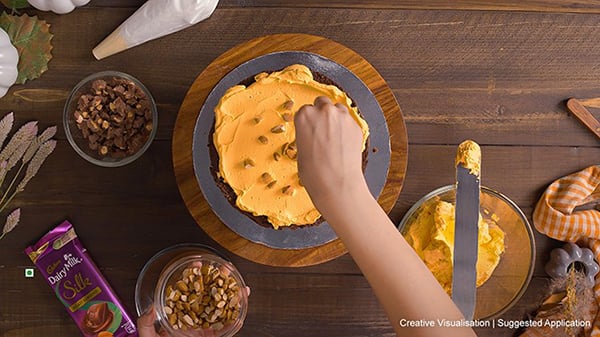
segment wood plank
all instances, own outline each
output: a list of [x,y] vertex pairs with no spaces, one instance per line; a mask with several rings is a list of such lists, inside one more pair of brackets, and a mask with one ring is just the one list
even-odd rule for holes
[[[107,169],[96,167],[79,158],[66,141],[61,140],[58,145],[56,151],[48,160],[26,190],[15,199],[15,205],[34,207],[41,205],[62,207],[69,206],[68,212],[74,210],[78,207],[113,205],[117,202],[149,202],[160,200],[176,205],[180,200],[170,164],[169,142],[155,141],[146,153],[137,161],[123,168]],[[598,148],[560,147],[516,147],[487,146],[484,141],[476,140],[482,143],[483,161],[482,180],[484,185],[502,192],[525,209],[532,209],[545,188],[554,180],[595,163],[600,153]],[[398,202],[390,214],[393,221],[398,222],[411,205],[431,190],[452,183],[454,178],[453,165],[455,146],[410,144],[407,178]],[[86,191],[90,194],[82,199],[74,199],[77,194]],[[93,185],[83,185],[93,176],[97,184]],[[124,194],[124,186],[129,188],[128,194]],[[62,166],[64,162],[71,163],[66,167]],[[559,162],[553,158],[563,158]]]
[[[135,241],[139,227],[145,228],[144,241],[135,247],[146,253],[136,262],[139,266],[157,250],[156,246],[163,247],[191,238],[214,244],[195,224],[182,204],[176,188],[167,156],[170,144],[166,142],[156,142],[140,160],[123,169],[116,169],[117,174],[105,174],[106,170],[92,166],[78,157],[65,142],[61,141],[55,153],[48,161],[26,191],[15,199],[12,207],[23,207],[23,222],[18,229],[4,240],[0,252],[21,258],[21,263],[26,262],[26,258],[20,255],[25,242],[33,240],[48,230],[52,223],[57,223],[66,217],[71,218],[81,229],[83,237],[94,236],[98,242],[92,251],[100,250],[100,256],[109,255],[108,262],[114,254],[106,243],[110,241],[110,232],[96,232],[105,224],[120,227],[131,241]],[[525,163],[533,150],[524,147],[510,148],[487,147],[483,146],[484,184],[505,193],[520,205],[529,219],[537,199],[545,187],[553,180],[586,165],[582,160],[588,158],[590,165],[598,154],[598,149],[563,149],[541,148],[539,158],[561,157],[565,160],[546,167],[547,160]],[[412,204],[429,191],[452,182],[452,165],[430,165],[430,158],[440,158],[439,163],[452,162],[453,146],[432,146],[416,145],[411,147],[406,185],[391,215],[392,220],[397,223]],[[521,158],[525,166],[504,163],[501,159],[508,151],[516,159]],[[155,224],[172,224],[167,231],[160,226],[145,226],[138,218],[153,219]],[[511,172],[511,176],[486,183],[486,177],[501,176],[501,172]],[[164,208],[158,209],[144,207],[159,200]],[[96,186],[81,185],[91,176],[95,177]],[[539,250],[538,258],[545,256],[555,245]],[[88,194],[86,198],[74,199],[84,186]],[[123,188],[128,182],[138,187],[125,193]],[[323,272],[331,267],[315,268],[312,272]],[[72,163],[66,168],[62,166],[62,162]],[[123,208],[115,207],[116,204],[128,205]],[[106,212],[105,207],[112,207],[111,212]],[[148,173],[139,175],[142,168]],[[95,214],[91,220],[86,214]],[[354,265],[350,272],[357,273]]]
[[223,0],[220,4],[226,6],[242,6],[249,7],[253,6],[276,7],[311,7],[334,8],[357,8],[400,9],[427,9],[450,10],[479,10],[512,11],[555,12],[588,13],[600,13],[600,6],[597,1],[589,0],[565,1],[540,0],[510,1],[459,0],[455,1],[431,0],[421,1],[417,0],[403,1],[370,0],[366,1],[336,0],[328,1],[324,2],[315,0],[298,2],[293,0]]
[[[499,1],[469,0],[459,0],[455,1],[431,0],[420,1],[416,0],[397,2],[382,0],[351,1],[347,0],[331,0],[326,2],[313,0],[305,1],[281,0],[221,0],[218,7],[242,7],[246,8],[259,7],[307,7],[371,9],[427,9],[450,10],[477,10],[551,12],[580,13],[600,13],[600,6],[597,1],[589,0],[566,1],[562,0],[555,1],[549,0]],[[130,7],[137,8],[143,4],[145,0],[94,0],[87,6],[92,7]]]
[[[597,138],[580,123],[567,109],[565,104],[566,99],[572,96],[592,97],[598,93],[600,89],[569,89],[546,92],[542,89],[535,89],[523,94],[498,93],[490,94],[473,90],[457,91],[450,88],[446,91],[442,89],[430,90],[395,90],[394,92],[402,108],[409,132],[411,144],[431,144],[458,143],[461,139],[476,138],[487,144],[499,146],[510,145],[534,145],[559,147],[568,146],[593,147],[600,144]],[[593,113],[598,114],[599,109],[590,109]]]
[[[178,242],[197,241],[219,246],[199,229],[182,202],[179,195],[170,163],[170,142],[156,141],[144,156],[128,166],[117,169],[106,169],[93,166],[77,156],[65,141],[60,141],[56,151],[48,160],[26,190],[15,199],[12,207],[22,207],[23,215],[22,224],[4,240],[0,248],[0,256],[11,256],[8,266],[15,266],[28,262],[21,253],[27,242],[31,242],[42,235],[54,225],[68,217],[73,221],[83,238],[92,237],[89,249],[109,261],[117,257],[110,244],[112,232],[97,230],[104,227],[120,228],[119,232],[127,242],[131,242],[130,254],[138,256],[134,264],[138,271],[145,261],[158,250]],[[505,194],[520,206],[530,221],[533,209],[539,197],[548,184],[556,179],[593,163],[600,153],[598,148],[500,147],[483,145],[482,149],[483,157],[482,183]],[[410,145],[407,178],[399,199],[390,214],[392,220],[397,224],[408,208],[424,195],[435,188],[452,183],[454,177],[453,168],[455,146]],[[556,242],[537,234],[538,248],[536,275],[543,275],[543,266],[551,249],[557,246]],[[360,273],[350,258],[341,262],[308,268],[310,272],[322,273],[331,270],[347,273]],[[257,266],[251,263],[241,262],[248,271],[256,270]],[[160,202],[161,208],[146,207]],[[236,262],[244,260],[228,253]],[[513,157],[514,162],[507,162],[502,158]],[[552,158],[564,158],[558,163]],[[154,226],[146,225],[150,218]],[[432,158],[436,158],[436,164],[432,166]],[[88,184],[91,176],[95,184]],[[71,163],[65,168],[64,162]]]
[[[489,187],[506,195],[522,208],[533,209],[539,198],[549,184],[560,177],[570,174],[589,166],[597,164],[597,160],[600,156],[600,148],[594,147],[586,148],[574,147],[542,147],[485,145],[485,139],[473,139],[482,144],[482,185]],[[454,183],[454,159],[456,146],[448,146],[438,145],[434,146],[409,144],[409,161],[406,182],[398,202],[391,215],[392,219],[405,212],[414,203],[424,195],[435,188]]]
[[[567,98],[576,95],[583,97],[591,97],[600,91],[591,89],[566,92],[545,93],[535,89],[528,94],[510,95],[496,94],[491,96],[477,91],[454,92],[450,89],[422,90],[394,90],[394,94],[402,108],[412,144],[458,144],[462,140],[469,138],[485,139],[485,143],[491,145],[526,145],[591,147],[599,145],[598,139],[581,124],[567,110],[561,97]],[[58,138],[65,139],[62,123],[55,119],[61,116],[65,98],[39,104],[42,96],[48,94],[49,89],[19,89],[15,94],[24,95],[31,90],[38,90],[29,94],[30,101],[15,97],[6,97],[0,106],[1,112],[16,111],[16,126],[31,120],[41,121],[40,127],[55,125],[59,127]],[[156,140],[170,140],[181,101],[159,102],[159,125]],[[154,90],[160,92],[167,89],[161,84],[153,84]],[[187,86],[180,86],[180,90],[187,91]],[[600,109],[590,108],[597,115]]]

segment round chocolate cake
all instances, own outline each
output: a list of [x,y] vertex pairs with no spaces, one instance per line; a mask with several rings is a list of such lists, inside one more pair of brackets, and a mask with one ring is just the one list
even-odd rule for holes
[[335,103],[344,104],[363,132],[363,169],[366,165],[367,155],[366,150],[369,133],[368,126],[357,110],[356,106],[343,90],[324,75],[313,71],[303,65],[295,64],[275,72],[258,74],[227,90],[215,108],[215,122],[209,138],[211,172],[222,192],[233,205],[260,225],[277,229],[283,227],[295,228],[322,223],[321,216],[312,203],[308,194],[300,182],[297,169],[295,136],[294,115],[301,106],[312,103],[317,96],[327,96]]

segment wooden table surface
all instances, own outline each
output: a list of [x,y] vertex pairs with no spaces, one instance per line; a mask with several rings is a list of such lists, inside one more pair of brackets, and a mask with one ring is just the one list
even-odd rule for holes
[[[483,1],[412,1],[396,4],[384,0],[350,1],[222,0],[212,17],[196,26],[97,62],[90,50],[142,4],[143,0],[92,1],[89,5],[62,16],[26,9],[52,24],[54,50],[48,71],[40,78],[23,85],[15,85],[0,102],[0,115],[14,110],[18,126],[30,120],[39,120],[41,126],[59,125],[58,147],[25,191],[11,205],[22,208],[22,223],[0,242],[0,336],[79,336],[78,330],[39,273],[32,279],[24,278],[24,268],[32,266],[22,250],[64,219],[70,219],[100,268],[133,314],[134,281],[145,262],[159,250],[179,242],[201,242],[223,250],[196,225],[179,195],[172,167],[171,136],[179,107],[192,81],[213,59],[239,43],[270,33],[304,33],[321,35],[348,46],[368,60],[387,81],[402,108],[409,139],[408,171],[399,200],[389,215],[396,224],[411,205],[429,191],[454,181],[453,162],[456,145],[468,137],[480,143],[483,151],[483,184],[506,194],[520,206],[530,220],[534,205],[547,185],[555,179],[599,162],[598,139],[566,111],[565,100],[570,97],[600,97],[600,4],[596,1],[513,1],[490,5]],[[320,265],[302,268],[278,268],[256,264],[226,251],[252,288],[248,318],[239,336],[393,336],[393,331],[372,292],[350,255]],[[138,77],[151,91],[158,104],[159,124],[156,140],[140,159],[126,167],[106,169],[94,166],[80,158],[69,145],[62,130],[62,109],[68,92],[84,76],[102,70],[120,70]],[[535,308],[549,281],[542,270],[551,249],[560,244],[536,232],[537,258],[534,276],[524,296],[503,318],[520,320]],[[515,329],[478,329],[479,336],[514,336]]]

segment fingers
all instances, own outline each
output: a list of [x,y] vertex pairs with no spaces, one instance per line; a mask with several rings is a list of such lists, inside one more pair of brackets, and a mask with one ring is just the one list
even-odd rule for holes
[[307,104],[302,106],[295,115],[295,122],[297,123],[299,119],[305,118],[305,115],[314,112],[312,111],[323,112],[329,111],[333,112],[337,110],[344,113],[348,113],[348,109],[344,104],[338,103],[334,105],[328,97],[324,96],[319,96],[314,101],[313,105]]
[[158,333],[159,337],[172,337],[162,328],[161,328]]
[[331,100],[328,97],[324,96],[320,96],[315,99],[314,104],[314,105],[318,110],[323,111],[336,110],[334,109],[330,109],[334,106],[342,112],[348,112],[348,110],[346,106],[340,103],[333,104]]
[[302,106],[295,115],[297,117],[305,114],[312,109],[314,109],[314,106],[309,104],[306,104]]
[[320,109],[327,105],[332,105],[332,103],[330,99],[328,97],[324,96],[320,96],[316,98],[313,104],[316,107]]
[[157,335],[154,327],[155,313],[153,308],[138,318],[137,323],[139,335],[141,337],[156,337]]
[[348,110],[346,106],[340,103],[336,103],[335,106],[343,112],[348,113]]

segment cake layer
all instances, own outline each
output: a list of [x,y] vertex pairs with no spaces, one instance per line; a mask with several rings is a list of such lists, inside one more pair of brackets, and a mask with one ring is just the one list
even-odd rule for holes
[[299,180],[296,157],[294,114],[303,105],[313,103],[317,96],[327,96],[335,103],[344,104],[363,131],[363,151],[369,134],[368,125],[360,116],[349,97],[336,86],[320,83],[314,80],[312,72],[306,66],[296,64],[274,73],[262,73],[255,76],[255,82],[248,86],[238,85],[228,89],[215,109],[215,131],[213,135],[213,143],[219,157],[219,175],[233,190],[237,196],[235,204],[238,208],[257,216],[265,216],[275,229],[284,226],[314,224],[320,216]]

